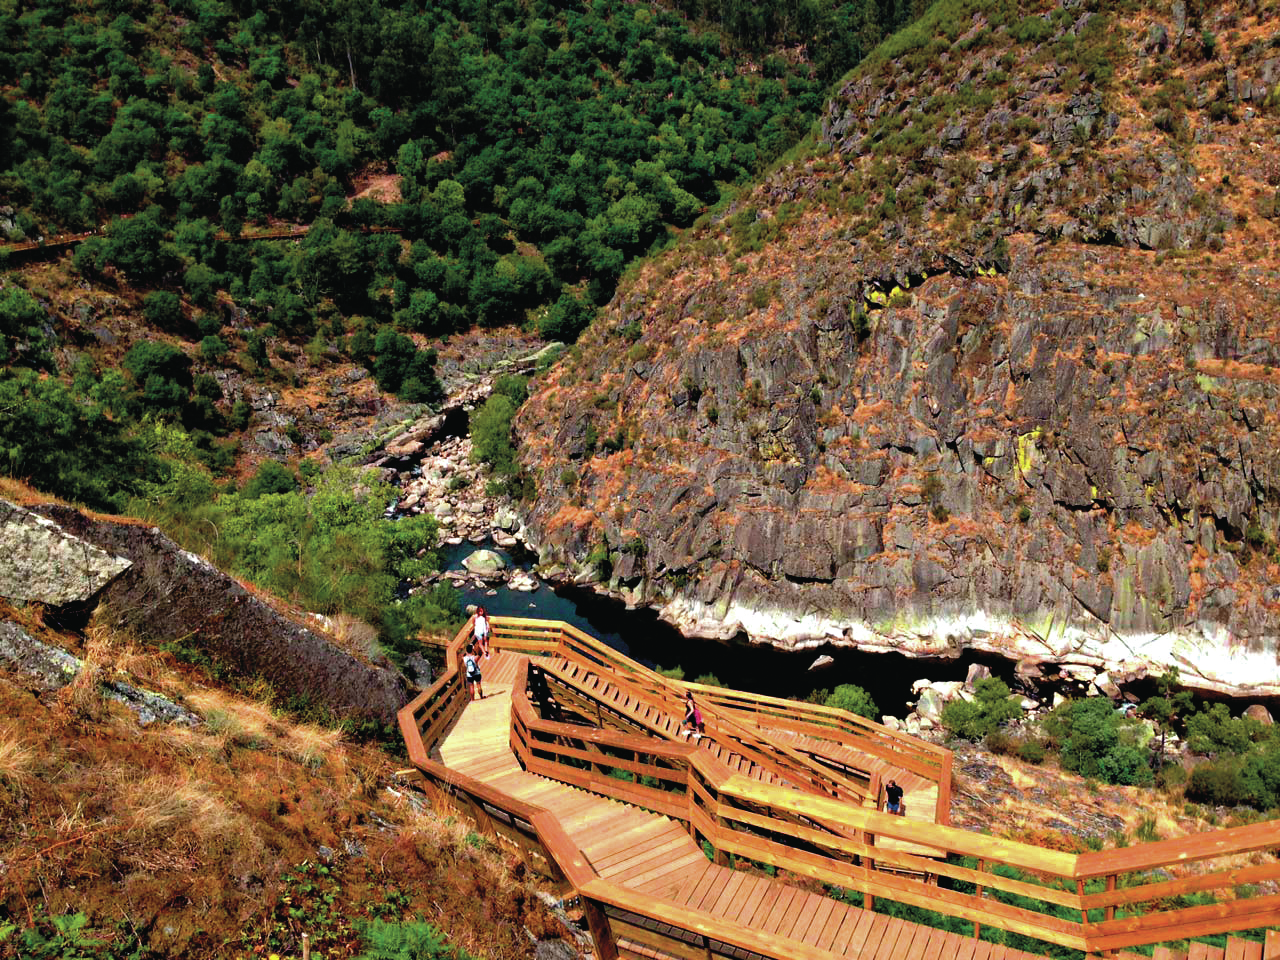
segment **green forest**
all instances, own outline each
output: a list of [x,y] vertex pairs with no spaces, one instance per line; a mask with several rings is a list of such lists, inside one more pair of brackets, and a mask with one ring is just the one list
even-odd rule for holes
[[[671,8],[622,2],[495,4],[465,0],[432,5],[222,3],[182,0],[167,6],[125,2],[79,5],[9,1],[0,10],[0,193],[15,210],[14,240],[102,227],[75,255],[85,276],[122,275],[135,286],[179,290],[199,309],[212,309],[221,290],[277,335],[351,337],[393,322],[400,329],[434,336],[478,325],[535,322],[546,335],[570,340],[609,297],[626,262],[655,248],[796,141],[815,118],[826,85],[909,15],[903,3],[685,4]],[[371,168],[401,175],[402,203],[348,202],[356,175]],[[278,219],[314,227],[300,246],[236,241],[245,231]]]
[[[393,604],[394,581],[432,559],[409,559],[434,540],[434,530],[405,527],[398,545],[379,519],[396,492],[379,486],[352,496],[354,481],[268,462],[240,490],[227,478],[252,412],[242,396],[225,396],[216,375],[231,370],[268,383],[290,376],[272,365],[283,344],[303,346],[316,365],[353,362],[368,368],[380,390],[411,403],[441,399],[432,342],[470,328],[512,326],[572,342],[612,294],[622,271],[726,199],[807,133],[832,82],[925,5],[891,0],[802,0],[773,5],[683,0],[671,3],[448,0],[433,4],[181,0],[161,5],[128,1],[0,0],[0,407],[0,471],[95,509],[144,515],[226,567],[314,610],[354,613],[377,625],[393,654],[417,626],[457,616],[448,591]],[[68,234],[88,234],[68,256],[76,282],[119,293],[149,333],[108,351],[69,334],[48,294],[8,249]],[[352,197],[372,175],[397,177],[398,194],[381,200]],[[254,239],[303,229],[301,237]]]

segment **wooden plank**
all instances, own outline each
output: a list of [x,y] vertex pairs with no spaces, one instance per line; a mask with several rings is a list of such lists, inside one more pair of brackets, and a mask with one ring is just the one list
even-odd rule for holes
[[956,935],[961,941],[958,945],[954,954],[948,960],[975,960],[975,954],[977,946],[980,941],[976,938],[971,936],[967,937],[961,937]]
[[890,924],[881,942],[876,954],[876,960],[892,960],[897,954],[898,942],[905,937],[909,939],[914,932],[913,926],[906,923],[902,920],[897,918],[890,918]]
[[[785,888],[769,913],[762,922],[755,924],[761,931],[775,935],[783,925],[792,922],[791,909],[793,904],[802,898],[802,892],[795,888],[780,883]],[[771,881],[777,883],[780,881]]]
[[627,885],[639,890],[645,887],[650,883],[669,875],[674,871],[685,869],[704,858],[699,850],[691,850],[674,861],[669,858],[663,858],[652,865],[649,869],[638,874],[633,874],[627,882]]
[[803,929],[797,928],[793,933],[793,938],[815,945],[821,940],[828,936],[827,927],[837,906],[837,902],[826,896],[820,898],[821,901],[811,913],[810,921]]
[[790,939],[801,940],[803,931],[797,932],[797,926],[806,929],[821,898],[815,894],[805,891],[801,891],[789,909],[789,918],[781,924],[778,930],[778,935]]
[[696,904],[691,903],[695,910],[706,911],[708,907],[716,902],[723,891],[726,884],[732,879],[733,871],[712,864],[713,870],[708,872],[706,879],[706,886]]
[[681,882],[679,890],[672,894],[669,898],[684,906],[690,906],[693,899],[700,898],[709,873],[714,865],[706,861],[701,865],[690,868]]
[[875,957],[880,943],[888,926],[888,918],[881,914],[877,914],[867,911],[870,917],[870,922],[862,938],[861,943],[856,952],[849,954],[861,960],[871,960]]
[[717,898],[702,908],[707,911],[727,918],[730,914],[730,909],[739,893],[746,883],[748,878],[746,874],[738,871],[730,871],[731,875],[724,884]]
[[726,911],[723,915],[728,919],[747,925],[771,886],[770,882],[758,877],[749,877],[743,889],[739,900],[730,911]]
[[839,955],[845,954],[854,938],[859,924],[866,922],[868,912],[845,904],[840,904],[841,919],[837,928],[833,931],[830,939],[824,942],[819,942],[818,947],[824,947],[834,954]]
[[1280,960],[1280,931],[1274,930],[1267,930],[1265,936],[1263,954],[1263,960]]
[[1261,945],[1233,937],[1228,940],[1225,953],[1225,960],[1256,960],[1256,958],[1252,957],[1250,947]]

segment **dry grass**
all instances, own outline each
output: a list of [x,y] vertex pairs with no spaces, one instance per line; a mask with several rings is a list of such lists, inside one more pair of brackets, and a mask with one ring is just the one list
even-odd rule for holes
[[0,730],[0,783],[4,783],[12,790],[23,792],[32,780],[36,757],[36,751],[24,745],[21,739],[21,734],[16,727],[8,727]]
[[366,662],[381,658],[382,652],[378,640],[378,634],[376,629],[361,619],[345,614],[337,614],[327,619],[329,635],[336,645],[359,660]]

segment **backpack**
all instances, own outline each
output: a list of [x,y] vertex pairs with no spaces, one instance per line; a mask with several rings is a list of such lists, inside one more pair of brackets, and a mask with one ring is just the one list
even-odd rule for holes
[[466,671],[466,679],[473,680],[479,679],[481,674],[475,658],[471,653],[464,656],[464,663]]

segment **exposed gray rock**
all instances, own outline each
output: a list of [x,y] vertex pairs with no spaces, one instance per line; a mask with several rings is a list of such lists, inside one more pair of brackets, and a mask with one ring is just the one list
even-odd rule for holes
[[112,580],[130,567],[130,561],[112,554],[69,534],[52,521],[5,500],[0,500],[0,542],[5,546],[0,555],[0,596],[22,602],[33,601],[55,606],[88,601]]
[[63,650],[45,644],[32,638],[18,625],[9,621],[0,622],[0,660],[34,680],[38,689],[45,691],[57,690],[71,682],[79,671],[81,664],[77,658]]
[[[32,638],[16,623],[0,621],[0,661],[26,675],[39,691],[52,692],[70,684],[84,667],[84,662],[66,651]],[[102,696],[120,702],[136,713],[140,724],[147,725],[157,721],[196,726],[202,722],[199,717],[165,697],[120,681],[107,680],[102,683]]]
[[69,507],[46,505],[39,509],[70,534],[133,562],[100,593],[104,621],[152,642],[166,643],[180,638],[239,675],[264,677],[280,694],[313,697],[340,715],[370,716],[389,721],[411,697],[408,683],[389,662],[360,660],[330,642],[322,633],[292,621],[203,559],[181,549],[157,529],[88,517]]
[[500,576],[507,566],[505,559],[495,551],[484,549],[473,551],[463,560],[462,565],[471,574],[485,578],[495,578]]

